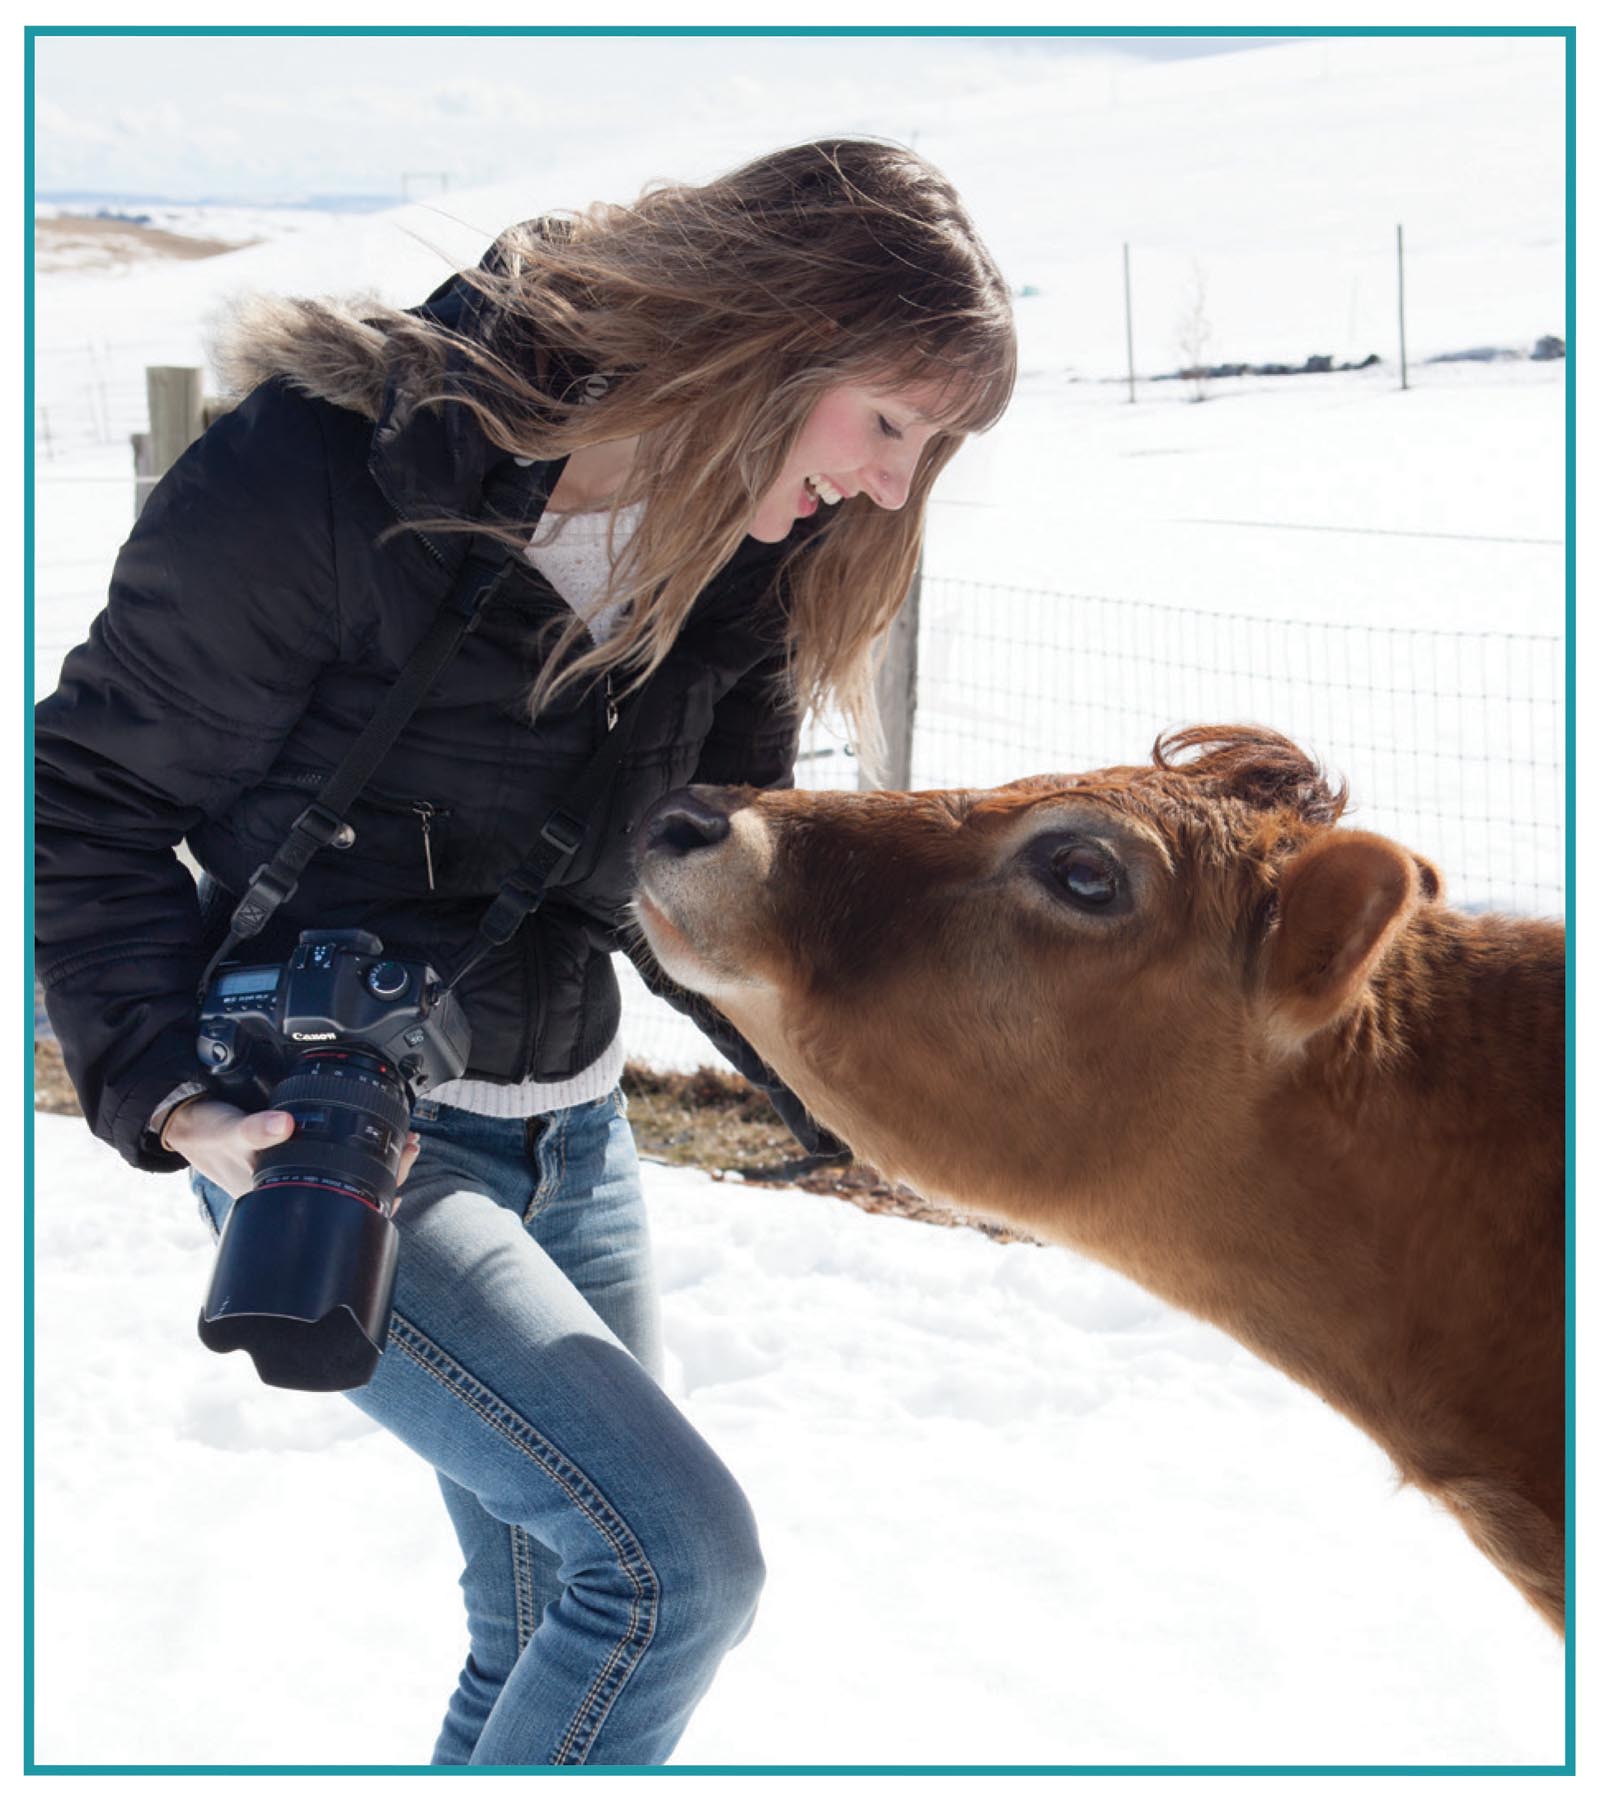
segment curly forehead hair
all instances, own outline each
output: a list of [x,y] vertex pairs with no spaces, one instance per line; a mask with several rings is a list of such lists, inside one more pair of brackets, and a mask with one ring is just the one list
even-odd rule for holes
[[1241,817],[1274,816],[1307,830],[1331,827],[1339,821],[1349,801],[1346,783],[1331,784],[1321,765],[1285,734],[1258,725],[1203,725],[1162,733],[1153,744],[1149,765],[1114,767],[1066,779],[1073,789],[1154,813],[1224,807]]
[[1348,802],[1348,787],[1342,780],[1334,787],[1319,763],[1284,734],[1259,726],[1199,726],[1164,734],[1154,744],[1151,763],[1157,771],[1173,772],[1209,793],[1240,802],[1257,811],[1287,811],[1310,828],[1336,825]]

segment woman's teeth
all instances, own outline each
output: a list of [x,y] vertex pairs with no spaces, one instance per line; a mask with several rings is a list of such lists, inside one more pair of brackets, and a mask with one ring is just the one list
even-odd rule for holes
[[815,496],[828,505],[835,505],[843,499],[842,492],[836,489],[823,475],[812,475],[805,479],[806,485]]

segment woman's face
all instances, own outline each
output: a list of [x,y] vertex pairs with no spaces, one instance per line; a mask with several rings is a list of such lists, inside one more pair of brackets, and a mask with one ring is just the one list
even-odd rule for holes
[[858,493],[882,508],[897,509],[905,503],[920,454],[940,428],[929,412],[936,398],[931,387],[877,388],[844,383],[823,391],[778,479],[760,501],[748,530],[755,539],[774,544],[786,538],[797,520]]

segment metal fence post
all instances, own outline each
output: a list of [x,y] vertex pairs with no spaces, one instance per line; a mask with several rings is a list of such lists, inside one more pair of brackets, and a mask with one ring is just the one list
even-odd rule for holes
[[1409,388],[1406,346],[1403,225],[1397,224],[1396,232],[1398,289],[1399,333],[1401,384],[1403,390]]
[[1131,269],[1129,244],[1125,241],[1123,248],[1125,316],[1128,369],[1128,398],[1130,405],[1136,401],[1135,386],[1134,353],[1133,331],[1131,312]]

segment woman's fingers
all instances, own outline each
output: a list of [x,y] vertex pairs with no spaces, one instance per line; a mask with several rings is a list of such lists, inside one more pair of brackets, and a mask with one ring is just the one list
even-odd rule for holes
[[403,1187],[420,1152],[420,1137],[414,1132],[408,1133],[398,1172],[397,1188]]
[[240,1131],[246,1145],[254,1149],[259,1149],[275,1144],[291,1135],[295,1126],[294,1117],[288,1111],[270,1110],[244,1116],[240,1124]]
[[247,1114],[219,1099],[205,1098],[187,1104],[173,1114],[163,1137],[165,1146],[183,1156],[189,1164],[236,1199],[250,1189],[254,1179],[255,1156],[262,1150],[286,1139],[294,1132],[294,1117],[285,1110],[268,1110]]
[[[294,1116],[286,1110],[267,1110],[246,1114],[226,1103],[208,1097],[187,1105],[172,1116],[164,1143],[236,1199],[253,1186],[256,1154],[291,1137],[295,1128]],[[411,1131],[406,1138],[398,1170],[397,1188],[406,1182],[420,1151],[420,1137]]]

